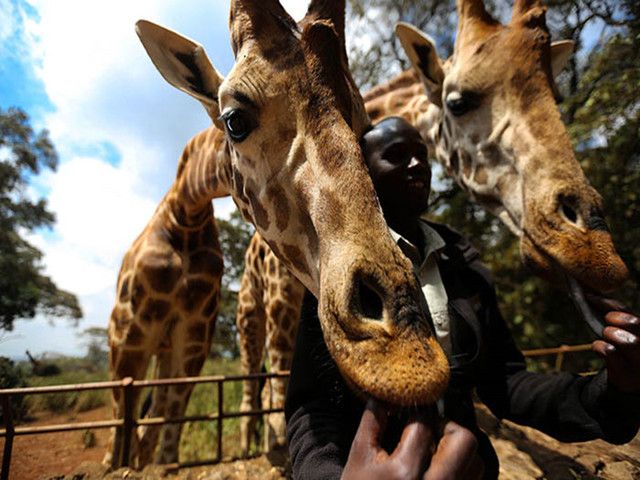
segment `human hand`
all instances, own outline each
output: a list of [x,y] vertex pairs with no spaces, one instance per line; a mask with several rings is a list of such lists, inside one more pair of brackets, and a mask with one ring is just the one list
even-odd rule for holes
[[[452,422],[446,424],[443,437],[438,444],[437,451],[433,453],[434,431],[427,424],[424,415],[418,415],[409,421],[402,433],[400,441],[393,453],[389,454],[380,446],[380,439],[386,427],[387,414],[375,401],[369,401],[352,445],[348,460],[342,475],[342,480],[413,479],[435,480],[449,478],[479,478],[482,471],[482,463],[475,453],[477,441],[470,431]],[[428,464],[428,470],[423,472]]]
[[607,325],[604,330],[602,338],[593,342],[593,350],[601,356],[606,362],[609,383],[620,391],[628,393],[640,393],[640,318],[628,310],[625,306],[614,300],[603,298],[595,300],[590,299],[591,303],[602,312],[606,312],[604,318]]

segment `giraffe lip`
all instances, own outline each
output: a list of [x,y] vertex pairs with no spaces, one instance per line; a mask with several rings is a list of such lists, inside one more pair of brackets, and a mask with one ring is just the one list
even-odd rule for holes
[[585,295],[583,288],[574,278],[567,274],[564,274],[569,295],[571,299],[585,321],[593,332],[598,338],[602,338],[603,331],[605,326],[601,319],[597,316],[587,301]]

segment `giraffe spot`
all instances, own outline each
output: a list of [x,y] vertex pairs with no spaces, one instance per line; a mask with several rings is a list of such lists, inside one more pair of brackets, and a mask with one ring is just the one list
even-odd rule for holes
[[276,227],[279,231],[283,231],[287,226],[289,221],[290,211],[288,200],[283,190],[278,185],[273,185],[267,190],[267,195],[276,213]]
[[144,339],[144,335],[142,330],[138,325],[134,323],[130,327],[127,333],[127,337],[126,342],[128,346],[138,346],[142,344]]
[[195,344],[188,346],[185,350],[185,355],[188,356],[199,355],[203,353],[203,348],[202,344]]
[[275,276],[276,272],[276,261],[274,257],[270,257],[267,263],[268,267],[268,275],[271,276]]
[[211,247],[218,246],[218,233],[213,220],[206,223],[202,229],[200,233],[201,239],[201,244]]
[[123,303],[128,301],[130,297],[129,296],[129,287],[131,279],[131,278],[132,277],[128,276],[122,281],[119,296],[119,301]]
[[275,297],[277,294],[277,285],[273,283],[269,283],[268,290],[270,298],[271,297]]
[[132,294],[131,299],[131,308],[134,315],[140,307],[146,296],[146,292],[144,287],[142,283],[136,276],[133,280]]
[[468,179],[470,177],[472,169],[472,161],[471,157],[466,150],[459,149],[459,155],[461,159],[462,163],[462,168],[464,177]]
[[[181,412],[180,413],[181,407],[181,402],[177,401],[173,401],[168,409],[169,413],[169,417],[177,417]],[[170,439],[171,437],[171,430],[169,429],[165,429],[165,438]]]
[[186,384],[179,384],[174,387],[176,393],[181,396],[186,392],[189,386]]
[[271,317],[278,323],[279,323],[282,318],[282,314],[285,309],[281,302],[275,302],[270,305],[269,312]]
[[474,180],[477,184],[482,185],[486,185],[488,180],[488,176],[486,168],[483,166],[478,166],[474,175]]
[[116,378],[123,378],[128,376],[136,378],[138,373],[145,362],[145,356],[143,352],[135,351],[123,351],[117,367]]
[[188,312],[193,312],[198,308],[211,293],[214,289],[213,285],[207,281],[199,279],[188,279],[187,281],[182,283],[177,293],[176,298],[181,308]]
[[289,315],[285,315],[280,322],[280,325],[283,331],[288,331],[291,326],[291,321],[289,317]]
[[459,158],[458,154],[456,150],[454,150],[451,154],[449,158],[449,163],[450,169],[454,174],[459,172]]
[[192,358],[186,362],[185,367],[185,371],[188,376],[197,376],[200,372],[206,355],[199,355],[199,356]]
[[270,223],[269,216],[267,211],[259,201],[256,196],[253,190],[249,190],[246,192],[249,200],[249,203],[253,211],[253,218],[255,222],[257,227],[264,230],[268,230]]
[[169,302],[163,300],[155,299],[149,299],[146,303],[143,310],[141,311],[140,316],[142,320],[148,323],[154,321],[158,322],[164,320],[170,310],[170,306]]
[[194,274],[202,273],[205,274],[209,274],[214,277],[217,277],[221,275],[223,270],[223,260],[221,254],[218,252],[210,250],[198,250],[190,255],[189,260],[189,273]]
[[283,248],[284,258],[287,258],[294,268],[300,272],[310,276],[309,270],[302,252],[298,247],[294,245],[285,244],[281,247]]
[[202,322],[198,322],[191,325],[188,329],[188,339],[195,341],[200,341],[204,339],[207,331],[207,327],[206,323]]
[[322,216],[324,221],[328,223],[333,231],[340,231],[344,228],[345,222],[342,204],[337,197],[334,192],[325,189],[321,191],[322,205]]
[[152,290],[159,293],[170,293],[173,289],[181,276],[182,271],[179,266],[181,262],[177,254],[169,254],[165,252],[149,255],[145,260],[142,266],[142,271]]
[[219,307],[219,295],[214,293],[207,302],[201,313],[204,317],[209,318],[215,318]]

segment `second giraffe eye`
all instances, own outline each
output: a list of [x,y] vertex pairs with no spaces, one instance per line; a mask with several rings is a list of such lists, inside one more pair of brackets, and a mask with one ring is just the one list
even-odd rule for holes
[[452,92],[447,95],[445,102],[447,109],[455,116],[461,116],[476,108],[479,102],[476,95],[469,93]]
[[241,142],[248,137],[251,132],[255,129],[256,125],[252,117],[246,112],[240,109],[233,109],[223,114],[220,118],[224,122],[226,130],[231,140],[237,143]]

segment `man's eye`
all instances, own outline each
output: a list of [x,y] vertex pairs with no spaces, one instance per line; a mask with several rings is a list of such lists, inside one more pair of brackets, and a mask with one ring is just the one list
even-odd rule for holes
[[463,93],[456,92],[452,92],[447,95],[445,102],[447,109],[455,116],[461,116],[476,108],[479,103],[479,99],[476,95],[467,92]]
[[251,116],[245,111],[239,109],[235,109],[223,114],[220,118],[224,122],[226,130],[231,140],[237,143],[241,142],[248,137],[251,132],[255,129],[256,125]]

